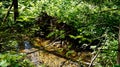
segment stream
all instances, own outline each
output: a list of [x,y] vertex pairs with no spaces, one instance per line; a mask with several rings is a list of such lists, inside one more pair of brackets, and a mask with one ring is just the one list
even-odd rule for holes
[[[25,41],[23,42],[24,46],[24,50],[23,48],[22,52],[27,54],[27,58],[36,66],[34,67],[44,67],[42,66],[47,67],[83,67],[81,66],[80,65],[78,62],[74,62],[74,61],[68,58],[67,59],[63,57],[60,56],[62,55],[57,55],[53,53],[55,52],[50,52],[50,50],[51,48],[47,50],[41,49],[36,48],[31,45],[29,41]],[[74,58],[79,59],[78,57],[80,56]],[[44,43],[44,41],[41,42]],[[55,46],[54,47],[56,50]],[[88,66],[83,66],[86,67]],[[64,50],[63,52],[65,52]]]

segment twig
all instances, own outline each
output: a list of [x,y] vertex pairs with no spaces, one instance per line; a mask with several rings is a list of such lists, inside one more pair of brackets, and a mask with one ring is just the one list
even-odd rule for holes
[[[96,55],[95,55],[91,61],[91,64],[90,62],[89,67],[92,67],[93,63],[97,57],[98,55],[101,51],[98,49],[98,51]],[[106,35],[101,35],[104,36]],[[103,48],[102,46],[101,48]],[[106,32],[105,31],[105,33],[106,33]],[[106,40],[106,39],[105,38],[105,40]],[[100,42],[99,43],[100,45]]]
[[111,9],[100,11],[100,13],[102,13],[112,11],[119,11],[120,9],[120,8],[115,8],[117,9]]
[[13,5],[13,1],[12,3],[8,8],[7,14],[5,16],[3,20],[4,23],[9,15],[11,9]]
[[61,61],[60,67],[64,67],[63,66],[65,63],[66,62],[68,61],[66,60],[62,62]]
[[60,36],[59,36],[53,40],[49,45],[48,43],[48,46],[53,44],[56,40],[60,38]]
[[[101,51],[102,50],[98,50],[97,54],[95,55],[91,61],[90,65],[88,66],[91,67],[92,67],[94,61],[97,57],[98,55]],[[104,45],[107,39],[106,37],[105,40]],[[103,49],[103,46],[100,48]],[[107,33],[106,31],[105,34]]]
[[91,67],[94,61],[97,57],[100,52],[100,50],[99,50],[96,55],[95,55],[91,61],[90,65],[88,66]]

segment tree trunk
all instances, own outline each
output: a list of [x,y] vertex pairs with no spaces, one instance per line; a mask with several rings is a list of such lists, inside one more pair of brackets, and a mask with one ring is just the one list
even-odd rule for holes
[[119,25],[119,29],[118,40],[118,49],[117,60],[117,64],[120,65],[120,23]]
[[18,0],[13,0],[14,10],[14,20],[16,23],[16,20],[18,16]]

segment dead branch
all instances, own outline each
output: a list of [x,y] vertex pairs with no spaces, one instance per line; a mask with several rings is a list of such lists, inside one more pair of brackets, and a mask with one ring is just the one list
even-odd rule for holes
[[120,9],[120,8],[115,8],[117,9],[111,9],[100,11],[100,13],[108,12],[113,11],[119,11]]
[[95,55],[91,61],[91,64],[90,62],[89,67],[92,67],[94,61],[97,57],[100,52],[100,50],[99,50],[96,55]]
[[3,20],[4,23],[9,15],[11,9],[13,5],[13,1],[12,3],[8,8],[7,14],[5,16]]

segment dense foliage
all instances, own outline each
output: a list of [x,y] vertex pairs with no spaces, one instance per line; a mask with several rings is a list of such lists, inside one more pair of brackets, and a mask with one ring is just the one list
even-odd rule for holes
[[[40,7],[42,7],[43,12],[47,13],[49,16],[53,16],[53,17],[57,18],[57,22],[60,23],[64,23],[70,26],[74,29],[77,29],[74,32],[67,34],[71,38],[76,40],[71,42],[75,42],[75,45],[78,45],[79,49],[81,46],[82,45],[87,43],[88,45],[86,46],[93,45],[98,45],[98,47],[100,42],[100,45],[103,45],[102,48],[100,48],[102,51],[99,56],[101,56],[98,59],[102,59],[100,58],[102,57],[103,60],[98,60],[101,64],[107,66],[111,65],[115,65],[116,61],[115,59],[116,53],[115,49],[116,50],[117,49],[116,45],[118,44],[117,41],[118,31],[118,27],[120,20],[119,21],[120,16],[119,5],[119,1],[107,1],[109,0],[101,1],[79,1],[75,0],[77,1],[70,0],[72,1],[58,0],[60,1],[52,0],[44,0],[39,3]],[[66,28],[65,28],[61,30],[65,30],[63,31],[68,32],[70,31],[65,31]],[[99,40],[98,43],[97,43],[93,41]],[[112,55],[115,58],[111,58]],[[58,35],[61,35],[59,32]],[[105,63],[108,62],[110,63]],[[72,30],[71,28],[70,30]],[[56,32],[55,30],[54,32]],[[76,43],[77,42],[79,43]],[[107,53],[104,53],[105,52]]]
[[[38,36],[41,37],[54,40],[55,39],[57,38],[62,40],[66,40],[72,43],[73,44],[72,49],[76,49],[76,51],[83,51],[83,49],[85,50],[92,49],[92,51],[96,52],[100,49],[100,53],[97,59],[96,60],[96,65],[100,65],[104,67],[114,66],[116,63],[116,56],[118,40],[118,27],[120,23],[120,1],[118,0],[71,0],[24,0],[19,0],[19,17],[17,18],[17,22],[14,22],[13,15],[13,8],[12,8],[8,17],[7,18],[6,22],[3,22],[3,19],[6,14],[8,8],[12,2],[12,0],[6,0],[4,1],[0,1],[0,45],[2,45],[0,52],[1,51],[8,50],[8,48],[12,49],[13,47],[15,50],[17,42],[18,43],[22,41],[19,40],[22,40],[22,36],[25,35],[32,37]],[[5,63],[6,65],[10,65],[9,61],[7,62],[3,57],[3,60],[0,60],[1,61],[0,64],[3,65],[2,63]],[[15,57],[11,58],[10,57],[10,62],[13,58]],[[5,56],[10,54],[6,54],[2,56]],[[18,60],[20,59],[16,59],[14,60]],[[18,63],[18,65],[20,64],[22,63]],[[6,57],[7,61],[9,58],[7,59]]]
[[0,66],[3,67],[26,67],[30,66],[28,67],[33,67],[33,65],[29,60],[24,58],[26,56],[23,54],[17,54],[14,52],[8,52],[6,53],[0,54]]

